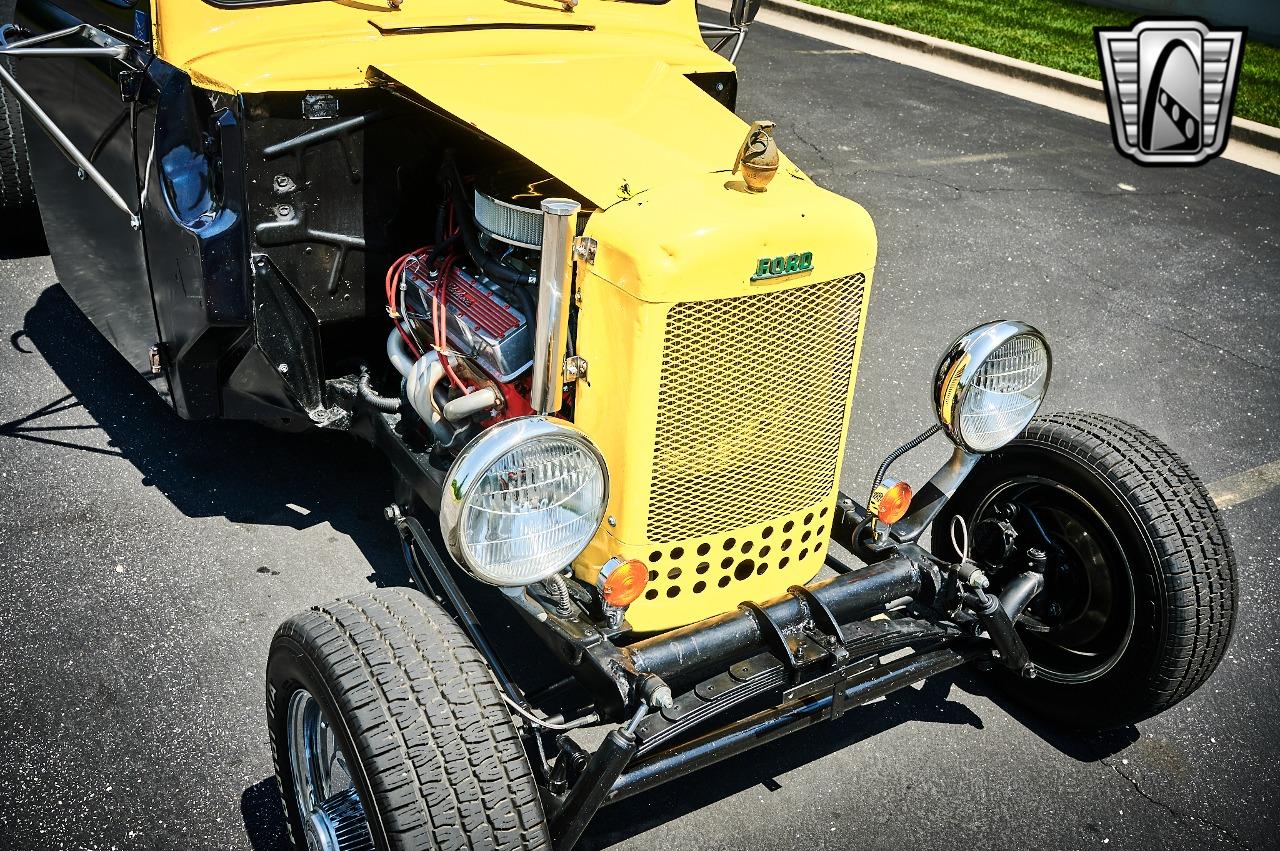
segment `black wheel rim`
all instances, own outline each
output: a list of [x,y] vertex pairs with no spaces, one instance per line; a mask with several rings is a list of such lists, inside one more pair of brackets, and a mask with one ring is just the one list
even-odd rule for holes
[[1001,483],[986,496],[969,519],[971,529],[1010,502],[1017,506],[1018,529],[1049,554],[1044,591],[1035,599],[1017,626],[1039,675],[1045,681],[1080,684],[1101,678],[1121,660],[1132,639],[1136,614],[1133,573],[1115,529],[1085,497],[1062,483],[1035,476],[1023,476]]

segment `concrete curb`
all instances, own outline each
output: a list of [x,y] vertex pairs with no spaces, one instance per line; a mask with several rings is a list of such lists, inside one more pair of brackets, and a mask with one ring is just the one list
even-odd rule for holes
[[[761,9],[777,14],[827,26],[861,36],[923,53],[941,57],[1092,100],[1103,100],[1103,87],[1100,81],[1027,62],[987,51],[793,0],[762,0]],[[1280,152],[1280,129],[1234,116],[1229,139],[1253,145],[1271,151]]]

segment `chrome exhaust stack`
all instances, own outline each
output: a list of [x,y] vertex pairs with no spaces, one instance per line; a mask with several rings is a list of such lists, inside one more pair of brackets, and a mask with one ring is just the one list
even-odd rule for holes
[[562,406],[569,313],[572,296],[572,244],[577,231],[577,219],[582,205],[575,201],[561,198],[542,200],[543,226],[531,399],[532,405],[539,414],[555,414]]

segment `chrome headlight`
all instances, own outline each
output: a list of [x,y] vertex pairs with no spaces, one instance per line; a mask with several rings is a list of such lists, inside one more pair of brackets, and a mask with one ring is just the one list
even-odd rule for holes
[[448,472],[440,513],[441,527],[449,553],[477,579],[499,586],[521,586],[536,582],[564,569],[590,542],[601,522],[608,498],[608,472],[604,459],[593,443],[578,428],[563,420],[532,416],[502,422],[481,433],[463,449]]
[[939,422],[956,444],[973,453],[991,452],[1005,445],[1022,431],[1036,413],[1046,393],[1051,371],[1051,354],[1044,336],[1032,326],[1018,321],[997,321],[977,327],[958,339],[940,362],[934,377],[933,398]]

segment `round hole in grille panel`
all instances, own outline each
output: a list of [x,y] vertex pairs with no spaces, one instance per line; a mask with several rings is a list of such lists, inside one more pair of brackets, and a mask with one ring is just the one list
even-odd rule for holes
[[[646,537],[655,544],[694,538],[761,522],[805,509],[826,498],[833,488],[845,437],[844,421],[863,301],[863,276],[857,275],[816,284],[725,299],[676,303],[668,311],[661,366]],[[805,352],[805,364],[796,368],[778,368],[793,362],[796,351]]]
[[[660,561],[649,565],[652,579],[641,600],[630,608],[627,620],[640,632],[670,628],[732,610],[744,599],[763,601],[783,593],[789,585],[809,582],[822,566],[820,528],[825,531],[829,524],[819,520],[822,506],[835,499],[834,489],[821,503],[802,507],[798,511],[751,526],[730,528],[718,534],[662,544]],[[643,559],[653,550],[652,542],[636,542],[635,549]],[[790,522],[792,531],[786,535],[780,531]],[[806,514],[812,515],[809,525],[803,522]],[[807,534],[809,539],[801,544],[801,537]],[[764,536],[767,529],[770,533],[767,543]],[[731,540],[729,551],[724,547]]]

